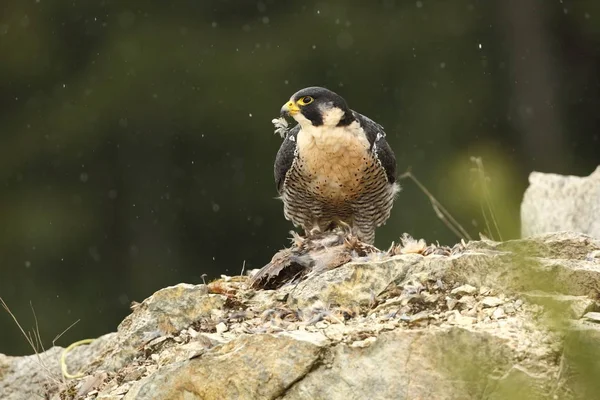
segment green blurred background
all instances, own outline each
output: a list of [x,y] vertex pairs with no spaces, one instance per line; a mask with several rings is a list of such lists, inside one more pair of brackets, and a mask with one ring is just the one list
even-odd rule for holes
[[[383,124],[397,156],[399,174],[409,168],[473,236],[485,231],[481,210],[481,186],[469,157],[482,157],[489,178],[487,182],[504,239],[519,236],[519,205],[530,170],[587,176],[600,161],[600,2],[523,0],[489,1],[233,1],[116,1],[12,0],[0,4],[0,295],[28,330],[34,324],[29,303],[35,308],[45,345],[74,321],[81,319],[57,344],[114,331],[133,300],[140,301],[162,287],[182,282],[199,283],[203,273],[209,279],[263,266],[277,250],[287,245],[291,223],[284,220],[273,180],[272,164],[280,142],[270,122],[290,95],[304,86],[324,85],[344,96],[351,107]],[[406,181],[387,225],[378,231],[377,244],[384,249],[404,232],[448,245],[458,240],[436,216],[428,200],[410,180]],[[32,353],[8,314],[0,312],[0,353]]]

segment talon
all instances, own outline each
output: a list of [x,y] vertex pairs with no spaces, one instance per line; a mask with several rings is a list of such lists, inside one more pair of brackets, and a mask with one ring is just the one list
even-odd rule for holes
[[312,228],[308,233],[310,236],[314,236],[321,233],[321,231],[320,227],[316,226]]
[[304,241],[305,239],[298,233],[294,231],[290,231],[289,233],[293,236],[290,239],[293,245],[297,246],[295,247],[300,247]]
[[337,220],[337,224],[342,230],[345,234],[351,234],[352,232],[352,226],[344,221],[340,221],[342,220],[338,221]]

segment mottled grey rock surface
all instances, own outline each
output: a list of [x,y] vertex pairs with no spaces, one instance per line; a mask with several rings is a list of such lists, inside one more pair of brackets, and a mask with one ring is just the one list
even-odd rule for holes
[[567,176],[536,172],[531,173],[529,177],[529,186],[525,193],[521,206],[521,229],[522,237],[539,234],[561,231],[572,231],[584,233],[600,239],[600,166],[587,177]]
[[456,251],[426,255],[404,251],[374,253],[337,267],[306,275],[301,281],[272,290],[252,289],[250,277],[224,277],[207,285],[181,284],[163,289],[133,307],[133,311],[119,326],[117,332],[99,339],[91,345],[76,348],[68,360],[70,371],[87,366],[84,377],[73,380],[61,379],[58,363],[60,348],[54,348],[36,357],[0,357],[0,399],[18,400],[31,398],[103,400],[218,399],[495,399],[567,399],[592,398],[597,392],[600,325],[597,321],[600,284],[600,240],[570,232],[551,234],[508,242],[476,241],[461,245]]

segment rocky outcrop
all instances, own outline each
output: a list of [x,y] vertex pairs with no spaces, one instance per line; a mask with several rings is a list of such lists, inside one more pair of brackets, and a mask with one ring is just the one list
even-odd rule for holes
[[[41,355],[43,362],[31,363],[27,369],[5,368],[26,358],[0,359],[0,382],[10,382],[10,392],[3,392],[2,399],[30,399],[34,389],[51,399],[355,399],[500,399],[593,398],[597,393],[598,360],[600,349],[600,331],[597,299],[600,288],[600,240],[584,235],[563,232],[510,242],[473,241],[447,251],[429,251],[423,246],[406,245],[364,255],[353,254],[355,244],[347,240],[330,241],[333,254],[350,254],[352,261],[341,265],[321,262],[318,274],[311,270],[298,280],[291,276],[275,290],[257,289],[252,277],[224,277],[207,285],[182,284],[166,288],[133,307],[133,313],[125,319],[116,332],[88,346],[77,347],[68,359],[71,364],[77,351],[89,350],[86,377],[57,384],[48,378],[43,389],[29,377],[56,372],[59,349],[52,349]],[[30,393],[21,395],[20,379],[29,383]],[[294,267],[314,268],[316,264],[305,260]]]
[[531,173],[529,179],[530,184],[524,195],[521,207],[521,231],[523,237],[558,231],[571,231],[582,232],[600,239],[600,166],[587,177],[566,176],[536,172]]
[[[7,400],[43,399],[45,394],[54,392],[67,386],[62,375],[59,361],[61,357],[63,348],[53,347],[47,351],[29,356],[13,357],[0,354],[0,399]],[[75,348],[69,355],[68,359],[70,371],[78,371],[88,366],[90,362],[98,357],[110,339],[117,334],[111,333],[96,339],[91,345]]]

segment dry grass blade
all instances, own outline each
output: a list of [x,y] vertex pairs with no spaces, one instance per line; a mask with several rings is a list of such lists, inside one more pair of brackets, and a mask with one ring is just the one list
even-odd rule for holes
[[23,328],[16,317],[2,298],[0,296],[0,302],[5,310],[12,318],[15,323],[27,341],[34,352],[38,360],[38,363],[43,370],[47,373],[48,378],[52,380],[55,384],[60,384],[61,382],[52,372],[45,364],[41,358],[40,353],[40,348],[36,346],[36,341],[41,342],[39,330],[37,326],[37,317],[36,320],[36,333],[33,334],[38,338],[34,340],[30,333],[28,334]]
[[473,240],[469,234],[443,206],[431,193],[412,173],[409,169],[398,178],[403,179],[411,179],[428,198],[429,199],[436,214],[441,221],[458,237],[464,240]]
[[[489,236],[494,240],[498,240],[502,241],[502,235],[499,228],[495,214],[488,185],[488,178],[485,173],[482,159],[479,157],[471,157],[471,161],[476,165],[476,169],[481,187],[484,201],[487,208],[487,213],[483,203],[480,203],[482,213],[485,221]],[[488,219],[488,213],[493,225],[494,229],[497,236],[494,235]]]
[[54,338],[52,342],[54,347],[55,345],[56,347],[56,341],[69,330],[81,320],[78,319],[69,326]]
[[38,349],[35,344],[30,335],[27,334],[18,321],[16,317],[12,312],[3,299],[0,296],[0,301],[2,305],[5,310],[12,318],[15,323],[16,324],[23,335],[27,340],[34,352],[38,353]]
[[40,334],[38,320],[32,303],[30,300],[30,308],[31,308],[35,323],[34,337],[35,337],[37,344],[42,350],[42,353],[46,351],[43,345],[43,343]]
[[246,260],[243,260],[243,263],[241,271],[240,276],[244,276],[245,269],[246,265]]

